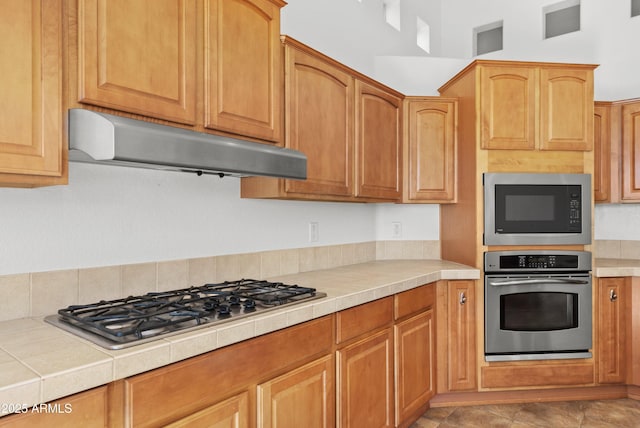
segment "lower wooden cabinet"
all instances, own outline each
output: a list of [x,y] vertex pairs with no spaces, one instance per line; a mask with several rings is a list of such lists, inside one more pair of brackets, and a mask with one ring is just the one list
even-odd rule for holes
[[478,389],[477,370],[477,350],[476,339],[477,335],[476,304],[476,282],[472,280],[456,280],[438,282],[437,299],[438,326],[437,339],[438,347],[437,351],[438,377],[438,393],[446,392],[473,391]]
[[257,426],[263,428],[326,428],[333,427],[335,423],[335,410],[334,360],[333,356],[329,355],[278,377],[258,385],[257,394],[258,405]]
[[598,278],[597,283],[597,306],[598,310],[597,325],[598,346],[597,351],[597,367],[598,371],[597,380],[599,384],[625,383],[627,378],[627,334],[628,308],[630,301],[630,278],[618,277],[614,278]]
[[388,328],[337,351],[337,367],[338,391],[337,407],[338,411],[337,426],[358,428],[363,427],[394,427],[393,406],[393,347],[392,330]]
[[249,394],[244,392],[219,403],[167,425],[166,428],[242,428],[249,427]]
[[23,428],[74,428],[78,427],[87,428],[104,428],[112,425],[109,420],[108,402],[109,404],[109,386],[103,386],[54,401],[43,405],[24,408],[25,412],[0,418],[0,427]]

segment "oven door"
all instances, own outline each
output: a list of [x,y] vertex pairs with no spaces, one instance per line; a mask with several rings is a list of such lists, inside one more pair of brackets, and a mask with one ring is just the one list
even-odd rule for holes
[[485,275],[485,355],[487,361],[538,359],[591,358],[592,336],[592,294],[591,277],[589,273],[574,275]]

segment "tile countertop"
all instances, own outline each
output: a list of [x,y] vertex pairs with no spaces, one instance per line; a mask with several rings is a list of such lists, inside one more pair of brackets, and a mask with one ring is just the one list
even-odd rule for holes
[[595,261],[595,265],[593,271],[593,275],[597,277],[615,277],[636,276],[640,276],[640,260],[634,259],[619,259],[597,258]]
[[53,400],[172,363],[241,341],[410,289],[442,279],[479,279],[479,270],[451,262],[436,260],[395,260],[391,261],[377,261],[317,271],[307,272],[267,279],[316,288],[320,292],[325,292],[327,297],[216,326],[207,327],[121,350],[107,350],[46,323],[40,318],[27,318],[0,322],[0,405],[4,409],[10,405],[28,406]]

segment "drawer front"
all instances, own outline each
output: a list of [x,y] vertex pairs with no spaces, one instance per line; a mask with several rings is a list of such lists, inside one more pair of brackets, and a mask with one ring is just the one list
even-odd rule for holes
[[435,284],[431,283],[417,288],[400,293],[395,295],[395,301],[394,314],[396,320],[427,309],[435,305]]
[[336,343],[340,344],[363,334],[388,325],[393,321],[393,297],[388,297],[365,304],[354,307],[337,313],[337,328]]

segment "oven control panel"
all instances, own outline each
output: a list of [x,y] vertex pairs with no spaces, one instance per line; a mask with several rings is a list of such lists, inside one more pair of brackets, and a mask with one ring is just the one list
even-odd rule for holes
[[518,271],[586,271],[591,270],[591,252],[571,251],[541,250],[539,251],[498,251],[485,253],[485,272]]

